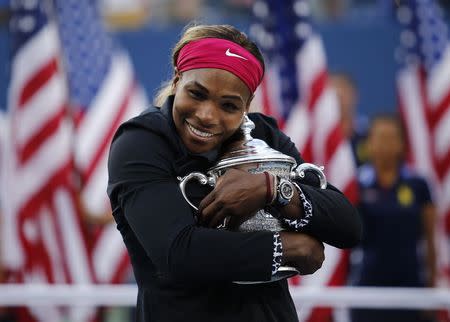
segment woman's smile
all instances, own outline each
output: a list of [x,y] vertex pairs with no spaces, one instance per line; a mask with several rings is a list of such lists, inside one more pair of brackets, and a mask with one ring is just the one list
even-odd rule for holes
[[198,137],[205,140],[213,138],[213,137],[218,135],[221,133],[213,133],[210,131],[208,131],[202,130],[195,126],[190,123],[186,120],[185,122],[186,122],[187,127],[190,131],[193,136]]

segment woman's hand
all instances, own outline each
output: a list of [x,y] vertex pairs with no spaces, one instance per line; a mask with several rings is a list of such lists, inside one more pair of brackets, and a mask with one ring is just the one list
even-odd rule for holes
[[283,251],[283,255],[282,264],[295,267],[300,273],[302,275],[312,274],[320,268],[325,258],[324,251],[324,246],[322,242],[311,236],[301,233],[282,231],[280,235]]
[[201,202],[199,206],[199,218],[200,224],[209,227],[216,227],[223,222],[225,218],[230,217],[226,228],[234,229],[244,222],[265,206],[266,202],[266,183],[264,174],[253,174],[241,169],[228,169],[225,174],[218,179],[214,190],[207,195]]

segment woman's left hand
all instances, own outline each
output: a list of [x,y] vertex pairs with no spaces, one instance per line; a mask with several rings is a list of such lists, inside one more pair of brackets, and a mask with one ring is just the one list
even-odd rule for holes
[[237,227],[255,214],[257,210],[262,209],[266,203],[266,183],[264,174],[253,174],[241,169],[228,169],[225,174],[218,179],[215,188],[201,202],[199,206],[199,221],[201,225],[209,227],[216,227],[223,222],[225,218],[229,217],[227,228],[233,229]]

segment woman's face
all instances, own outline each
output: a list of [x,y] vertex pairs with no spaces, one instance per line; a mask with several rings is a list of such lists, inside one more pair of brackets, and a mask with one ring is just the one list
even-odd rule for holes
[[396,122],[389,120],[380,119],[375,121],[370,130],[367,143],[368,150],[371,158],[374,163],[383,164],[397,165],[402,159],[404,150],[404,144],[401,130]]
[[181,74],[174,84],[175,95],[173,109],[173,119],[178,132],[188,150],[194,153],[203,153],[218,147],[238,129],[242,121],[244,113],[247,111],[252,97],[248,88],[236,75],[224,70],[203,68],[186,71]]

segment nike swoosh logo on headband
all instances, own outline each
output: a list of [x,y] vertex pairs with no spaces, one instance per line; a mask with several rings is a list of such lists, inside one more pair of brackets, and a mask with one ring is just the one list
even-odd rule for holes
[[244,57],[234,53],[230,52],[230,48],[229,47],[226,51],[226,56],[235,57],[246,60],[248,59]]

